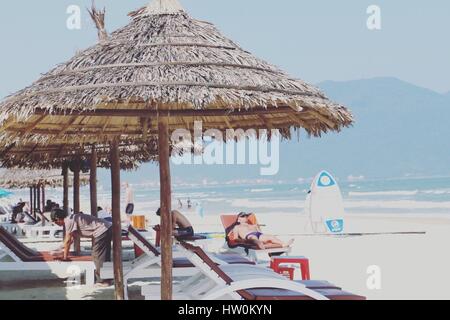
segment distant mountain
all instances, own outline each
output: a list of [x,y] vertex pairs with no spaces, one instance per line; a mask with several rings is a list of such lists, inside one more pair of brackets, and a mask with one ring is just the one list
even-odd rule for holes
[[329,97],[350,107],[356,118],[356,123],[354,128],[345,132],[340,141],[340,146],[344,152],[353,153],[347,160],[345,167],[350,165],[345,171],[371,176],[437,175],[450,173],[450,139],[450,127],[447,122],[450,117],[450,96],[443,95],[402,81],[394,78],[377,78],[373,79],[344,82],[335,82],[329,81],[321,83],[320,87],[327,93]]
[[[356,121],[354,127],[346,129],[338,134],[333,133],[325,135],[321,138],[308,138],[303,133],[298,141],[282,142],[279,175],[272,177],[261,177],[266,179],[295,181],[301,177],[311,177],[322,169],[328,169],[342,179],[352,176],[374,178],[439,175],[450,175],[450,94],[440,94],[394,78],[375,78],[371,79],[342,82],[327,81],[319,84],[323,91],[333,100],[348,106],[354,114]],[[173,166],[173,181],[205,182],[253,179],[260,179],[258,166]],[[138,174],[126,175],[126,179],[137,181],[158,180],[158,172],[155,165],[145,165]]]

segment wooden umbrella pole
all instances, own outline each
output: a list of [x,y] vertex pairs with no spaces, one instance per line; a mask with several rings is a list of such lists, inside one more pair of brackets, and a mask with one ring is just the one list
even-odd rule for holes
[[159,136],[158,142],[159,146],[160,188],[161,222],[161,243],[162,263],[161,286],[161,300],[172,300],[172,269],[173,265],[172,248],[172,237],[173,233],[171,211],[171,181],[170,168],[169,127],[168,118],[160,118],[158,122]]
[[79,159],[78,158],[75,162],[73,176],[74,174],[73,181],[73,209],[75,214],[81,213],[80,212],[80,168],[81,164]]
[[[75,161],[73,176],[74,174],[73,183],[73,203],[74,209],[73,207],[74,212],[72,213],[76,214],[80,213],[80,178],[81,162],[79,158]],[[79,253],[81,250],[81,240],[78,236],[74,241],[74,248],[76,253]]]
[[28,188],[30,189],[30,198],[29,207],[30,213],[29,211],[30,215],[34,216],[32,215],[34,215],[33,204],[33,189],[32,187]]
[[64,163],[63,166],[62,170],[63,176],[63,209],[67,212],[65,213],[69,214],[69,200],[68,202],[69,193],[68,188],[69,190],[68,173],[68,167],[67,163]]
[[42,186],[42,199],[41,197],[42,203],[42,212],[44,212],[45,211],[46,203],[45,185],[44,183]]
[[39,183],[36,187],[37,198],[36,202],[37,200],[37,210],[38,212],[42,212],[41,209],[41,186]]
[[36,186],[33,186],[33,217],[36,218],[36,214],[37,204],[36,202],[37,198]]
[[120,164],[119,143],[116,138],[111,145],[110,164],[111,162],[111,177],[112,197],[112,201],[111,205],[112,209],[113,231],[113,261],[115,285],[115,296],[116,300],[124,300],[123,268],[122,261],[122,246],[121,225],[120,202]]
[[92,148],[92,152],[90,160],[90,197],[91,211],[91,215],[97,217],[97,209],[98,205],[97,198],[97,151],[94,145]]

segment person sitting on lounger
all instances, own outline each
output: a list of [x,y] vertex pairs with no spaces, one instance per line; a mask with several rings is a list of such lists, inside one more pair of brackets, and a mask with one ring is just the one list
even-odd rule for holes
[[[172,214],[172,220],[174,232],[174,236],[179,237],[190,237],[194,236],[194,230],[192,225],[188,219],[182,214],[178,211],[173,209]],[[160,209],[158,209],[156,213],[157,217],[161,215]]]
[[12,210],[11,221],[13,223],[21,223],[25,217],[24,210],[25,205],[26,207],[26,203],[21,201],[14,206]]
[[43,209],[43,212],[50,212],[54,209],[55,209],[57,204],[51,200],[50,199],[46,201],[46,204]]
[[73,214],[69,215],[63,210],[57,209],[52,211],[51,217],[53,222],[59,226],[65,226],[66,236],[63,243],[63,254],[61,258],[64,261],[68,259],[70,247],[76,238],[89,238],[93,239],[92,256],[96,269],[95,273],[96,277],[97,286],[105,286],[110,284],[102,281],[100,277],[100,270],[105,261],[111,261],[112,224],[109,222],[89,215],[81,214]]
[[112,223],[112,216],[110,212],[106,210],[105,211],[101,206],[97,207],[97,217],[100,219],[102,219]]
[[262,233],[262,232],[258,225],[250,224],[249,219],[251,213],[242,212],[238,214],[236,224],[233,230],[234,237],[249,241],[255,243],[259,249],[264,250],[266,249],[265,245],[269,243],[277,244],[283,247],[287,247],[291,246],[294,241],[293,239],[286,243],[283,242],[275,236]]

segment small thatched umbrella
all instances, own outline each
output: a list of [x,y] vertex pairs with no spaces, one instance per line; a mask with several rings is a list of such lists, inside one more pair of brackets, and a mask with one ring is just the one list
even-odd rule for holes
[[[32,215],[36,210],[39,210],[45,206],[45,188],[49,187],[53,188],[64,187],[65,182],[62,176],[60,170],[37,170],[15,169],[2,169],[0,172],[0,187],[8,189],[19,189],[30,188],[30,206]],[[80,185],[83,186],[89,184],[89,175],[80,175]],[[68,177],[70,182],[74,180],[74,175]],[[40,195],[42,190],[42,196]]]
[[[47,186],[53,188],[59,188],[63,186],[63,180],[60,170],[37,170],[15,169],[2,169],[0,172],[0,187],[10,189],[21,189],[40,185],[43,186]],[[89,175],[81,175],[80,181],[83,186],[89,184]],[[73,175],[68,178],[73,180]]]
[[[112,142],[111,160],[118,164],[118,136],[141,140],[143,136],[158,135],[161,191],[162,257],[162,299],[170,299],[172,295],[172,228],[170,216],[171,204],[169,132],[179,128],[192,129],[195,121],[202,121],[203,129],[278,129],[284,138],[289,138],[293,130],[302,128],[313,137],[329,131],[338,131],[352,124],[352,115],[346,108],[330,101],[316,88],[300,80],[293,79],[274,66],[253,56],[225,37],[211,23],[195,20],[188,16],[176,0],[155,0],[148,6],[131,13],[132,19],[131,23],[113,33],[103,42],[79,53],[67,63],[59,65],[32,85],[18,92],[0,104],[0,121],[3,121],[0,137],[8,139],[10,143],[32,140],[42,143],[58,137],[68,141],[80,140],[86,143]],[[113,189],[117,190],[118,175],[114,165],[113,170]],[[113,191],[113,213],[118,204],[117,193]]]
[[[0,159],[1,167],[6,168],[16,168],[43,169],[47,170],[61,168],[64,163],[74,161],[77,157],[82,161],[89,161],[93,152],[97,154],[97,166],[103,168],[111,168],[109,156],[110,150],[110,145],[106,144],[101,144],[92,146],[80,144],[66,144],[62,142],[52,142],[44,145],[40,145],[35,143],[21,144],[12,144],[3,148],[4,152],[0,153]],[[141,163],[153,161],[156,161],[157,148],[156,141],[150,143],[135,143],[122,141],[119,145],[121,156],[120,165],[123,170],[130,170],[137,169]]]
[[[69,170],[69,164],[76,165],[71,167],[74,171],[73,187],[74,195],[74,213],[80,210],[80,200],[79,195],[80,181],[79,177],[81,169],[80,163],[89,164],[91,214],[96,216],[97,210],[97,167],[104,168],[110,168],[111,166],[109,155],[111,151],[110,145],[106,144],[88,146],[76,144],[72,145],[67,145],[62,142],[52,143],[41,146],[35,144],[11,145],[6,147],[4,152],[0,153],[0,159],[1,167],[6,168],[16,168],[42,170],[48,170],[62,168],[63,192],[63,206],[67,211],[68,207],[68,187],[70,183],[68,179]],[[123,170],[133,170],[138,168],[140,164],[157,160],[157,150],[156,141],[150,141],[147,143],[132,143],[122,140],[119,146],[120,154],[120,168]]]

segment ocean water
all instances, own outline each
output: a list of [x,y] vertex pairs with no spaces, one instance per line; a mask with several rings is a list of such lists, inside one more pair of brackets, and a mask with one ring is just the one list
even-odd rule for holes
[[[242,211],[249,211],[259,213],[303,213],[306,194],[309,189],[309,182],[303,183],[293,183],[233,185],[173,186],[173,208],[186,212],[201,215],[216,215],[226,213],[236,213]],[[443,214],[450,213],[450,176],[441,178],[426,178],[352,181],[339,181],[344,200],[346,212],[354,214],[380,213],[399,214]],[[153,214],[159,206],[159,189],[155,187],[146,187],[138,185],[134,185],[136,213]],[[100,206],[106,207],[110,206],[110,190],[100,185],[98,192],[98,201]],[[86,186],[81,192],[82,208],[83,212],[89,212],[89,191]],[[49,189],[46,198],[61,202],[62,196],[62,189]],[[29,195],[28,190],[13,190],[14,194],[8,201],[16,202],[19,198],[28,199]],[[192,207],[188,209],[188,198]],[[122,199],[123,207],[126,205]]]

